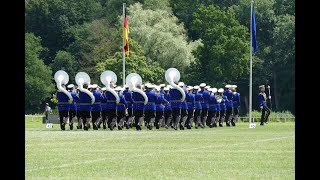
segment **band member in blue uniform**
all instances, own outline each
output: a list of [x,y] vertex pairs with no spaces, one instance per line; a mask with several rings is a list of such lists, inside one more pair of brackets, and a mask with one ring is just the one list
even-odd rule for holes
[[166,104],[170,103],[164,98],[164,94],[160,93],[160,87],[155,87],[156,93],[156,100],[155,102],[156,106],[156,110],[155,125],[156,129],[159,129],[161,125],[164,120],[164,108],[165,104]]
[[102,108],[101,104],[102,96],[101,92],[98,90],[98,86],[97,84],[93,84],[91,87],[91,91],[92,91],[94,98],[95,96],[95,101],[92,105],[92,111],[91,109],[92,118],[93,130],[98,130],[98,125],[100,121]]
[[230,126],[230,123],[233,116],[233,104],[232,100],[233,98],[233,94],[231,90],[231,84],[230,86],[229,84],[225,86],[226,89],[223,94],[226,98],[226,108],[227,106],[226,113],[226,126]]
[[[144,112],[144,100],[145,102],[144,96],[137,92],[132,92],[133,107],[133,111],[135,123],[136,130],[142,130],[142,124]],[[136,87],[137,89],[141,89],[141,85],[137,85]]]
[[219,127],[223,127],[223,122],[225,121],[226,107],[226,101],[227,101],[225,96],[223,94],[224,90],[223,88],[219,88],[218,91],[218,93],[217,100],[220,105],[220,109],[219,113],[220,111],[219,116],[220,114],[219,123]]
[[145,92],[147,97],[148,97],[148,102],[145,106],[144,112],[146,124],[147,124],[147,128],[150,130],[152,130],[155,121],[156,111],[156,103],[155,105],[156,99],[156,93],[152,90],[156,87],[154,85],[150,84],[146,84],[146,88],[147,88]]
[[122,130],[124,126],[125,118],[126,120],[125,114],[126,110],[128,106],[128,105],[125,98],[123,94],[121,93],[122,89],[119,85],[118,87],[115,88],[115,91],[118,93],[119,99],[120,100],[118,104],[117,105],[117,116],[118,130]]
[[[178,126],[179,121],[180,123],[181,114],[181,110],[182,104],[181,100],[182,96],[181,92],[177,89],[173,87],[172,87],[169,92],[171,100],[170,100],[172,111],[173,129],[176,130],[177,130]],[[178,82],[173,82],[177,85],[178,85]]]
[[[60,126],[61,130],[65,131],[65,126],[69,118],[68,111],[69,113],[69,106],[70,108],[68,101],[69,101],[69,97],[63,92],[59,90],[56,95],[58,102],[58,109],[60,121]],[[66,87],[63,83],[62,86],[61,84],[62,88],[66,89]]]
[[[107,112],[108,128],[111,130],[113,130],[116,125],[117,115],[116,109],[117,110],[116,98],[112,93],[107,90],[105,94],[106,94],[105,96],[107,100]],[[110,88],[113,89],[115,85],[113,84],[115,83],[110,83]]]
[[67,87],[73,99],[72,105],[71,103],[69,106],[69,124],[70,130],[73,130],[74,119],[75,119],[77,112],[77,103],[79,100],[79,99],[74,89],[74,84],[69,84]]
[[[186,98],[181,104],[181,116],[179,124],[180,122],[180,130],[184,130],[186,119],[187,121],[188,113],[188,105],[186,101]],[[184,82],[179,82],[178,85],[180,87],[184,90],[185,94],[186,96],[188,92],[187,92]]]
[[102,93],[101,100],[101,109],[102,107],[101,114],[101,119],[98,123],[98,127],[99,129],[102,122],[103,125],[103,129],[106,129],[107,125],[106,126],[107,122],[107,110],[108,112],[107,105],[107,99],[105,93],[106,95],[106,87],[102,87],[104,88],[101,88],[101,95]]
[[211,92],[209,100],[209,106],[208,115],[208,119],[210,123],[209,126],[210,128],[215,127],[216,127],[216,121],[217,105],[218,105],[217,100],[215,94],[217,92],[217,88],[209,88],[209,92]]
[[203,126],[204,127],[200,126],[203,128],[207,125],[211,124],[207,120],[209,106],[209,103],[208,103],[210,96],[209,92],[206,89],[205,91],[205,87],[210,87],[205,85],[207,84],[204,83],[202,83],[199,85],[201,89],[199,92],[200,93],[203,95],[203,100],[201,104],[202,105],[201,116],[201,123]]
[[170,100],[171,99],[170,96],[169,91],[170,91],[169,87],[165,87],[164,89],[165,95],[164,93],[164,98],[170,103],[165,104],[164,115],[165,123],[165,127],[167,130],[170,126],[170,125],[172,118],[172,110]]
[[188,93],[187,93],[186,97],[186,101],[188,105],[188,117],[186,121],[187,127],[187,129],[191,129],[192,125],[194,112],[195,106],[195,95],[191,92],[193,91],[193,87],[191,86],[187,88]]
[[[88,131],[91,119],[91,108],[92,110],[91,98],[87,93],[80,91],[79,94],[79,109],[81,116],[81,118],[83,122],[84,127],[82,128],[86,131]],[[88,89],[88,87],[89,85],[85,83],[83,86],[84,89]]]
[[265,92],[265,87],[266,86],[262,85],[260,87],[259,85],[260,92],[258,97],[259,101],[260,108],[262,112],[261,116],[260,125],[265,125],[263,124],[268,122],[268,120],[269,116],[271,112],[271,111],[268,107],[266,102],[267,100],[267,96]]
[[133,111],[132,106],[133,108],[132,96],[132,92],[129,90],[129,86],[127,85],[124,86],[125,89],[122,94],[124,95],[122,96],[124,96],[128,106],[127,110],[125,126],[126,126],[126,129],[132,128],[134,123],[133,120],[134,116],[133,118]]
[[165,94],[164,88],[167,86],[165,84],[161,84],[159,85],[160,87],[160,92],[161,94]]
[[199,93],[198,91],[200,87],[198,86],[194,86],[193,89],[193,91],[195,99],[195,107],[194,116],[195,126],[196,130],[199,126],[202,128],[204,128],[204,126],[201,122],[201,118],[202,104],[201,104],[203,101],[203,94]]
[[237,92],[236,91],[237,85],[233,85],[232,84],[231,89],[233,93],[233,100],[232,98],[233,104],[233,116],[231,122],[232,126],[235,126],[236,121],[237,123],[239,111],[240,105],[240,94]]

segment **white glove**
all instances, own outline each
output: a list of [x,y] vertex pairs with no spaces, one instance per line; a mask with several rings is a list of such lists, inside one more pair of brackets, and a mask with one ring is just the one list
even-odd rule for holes
[[269,99],[271,99],[271,96],[269,96]]
[[263,109],[263,106],[260,106],[260,109]]

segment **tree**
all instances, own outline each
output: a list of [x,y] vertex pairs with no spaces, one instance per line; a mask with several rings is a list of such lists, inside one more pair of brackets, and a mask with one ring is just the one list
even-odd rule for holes
[[58,71],[59,70],[63,70],[67,72],[69,76],[69,84],[72,83],[74,84],[75,82],[75,76],[79,68],[74,56],[70,53],[65,51],[58,51],[55,58],[52,63],[51,66],[54,73]]
[[43,60],[39,58],[40,54],[44,49],[41,44],[41,38],[37,37],[31,33],[25,33],[25,113],[29,114],[30,113],[36,113],[43,112],[43,107],[41,107],[43,101],[47,98],[51,98],[51,93],[54,89],[54,85],[52,83],[53,78],[52,77],[52,72],[50,67],[46,66],[43,62]]
[[[201,81],[216,85],[221,85],[225,83],[232,83],[236,78],[240,77],[244,74],[249,74],[249,43],[248,39],[249,35],[247,28],[241,25],[236,19],[234,12],[230,10],[224,10],[214,5],[208,6],[200,6],[198,10],[193,15],[193,20],[191,24],[192,30],[196,32],[198,37],[202,39],[204,46],[199,48],[197,51],[197,56],[199,59],[191,68],[193,75],[189,76],[190,83],[197,84]],[[201,80],[199,81],[197,77],[201,77]]]
[[166,69],[173,67],[179,67],[179,71],[184,71],[187,66],[193,61],[195,60],[194,55],[191,53],[201,45],[201,41],[188,41],[185,30],[183,24],[178,23],[178,19],[171,13],[165,10],[158,9],[154,10],[147,9],[143,9],[143,7],[140,3],[136,3],[128,8],[129,16],[129,37],[133,39],[139,43],[142,47],[145,52],[148,63],[157,62],[162,67]]
[[[148,63],[143,50],[141,46],[135,41],[131,39],[130,42],[130,53],[128,57],[126,57],[126,69],[125,73],[126,76],[131,73],[136,73],[140,75],[144,84],[148,82],[158,84],[165,82],[165,70],[159,66],[156,62],[152,63]],[[122,66],[123,59],[122,52],[116,52],[113,56],[107,59],[106,61],[98,63],[96,67],[98,75],[106,70],[110,70],[114,72],[117,76],[117,84],[122,84],[123,71]]]
[[95,68],[98,63],[103,61],[113,55],[117,51],[121,50],[122,40],[120,32],[120,26],[114,28],[114,25],[110,25],[107,20],[103,19],[98,19],[86,24],[75,26],[70,29],[71,32],[75,38],[75,42],[72,43],[67,49],[75,58],[79,67],[78,71],[88,72],[93,81],[100,81],[100,74],[96,74]]
[[82,24],[86,22],[89,22],[98,17],[101,16],[102,7],[99,0],[67,0],[69,1],[61,0],[29,0],[26,6],[25,26],[26,32],[31,32],[38,36],[42,38],[44,47],[48,47],[49,51],[44,58],[45,64],[50,64],[54,58],[57,51],[60,50],[64,50],[68,45],[74,41],[72,36],[68,30],[71,26]]

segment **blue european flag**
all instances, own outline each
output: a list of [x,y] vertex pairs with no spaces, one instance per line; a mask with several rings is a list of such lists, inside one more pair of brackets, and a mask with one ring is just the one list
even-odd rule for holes
[[252,5],[252,15],[251,13],[252,19],[252,43],[254,54],[257,52],[258,48],[256,38],[256,23],[254,13],[254,8]]

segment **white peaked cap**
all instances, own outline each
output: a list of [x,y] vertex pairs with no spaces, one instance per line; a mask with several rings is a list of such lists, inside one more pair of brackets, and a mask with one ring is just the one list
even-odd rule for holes
[[161,87],[165,87],[167,85],[163,84],[158,85]]
[[180,82],[179,81],[178,86],[182,87],[180,86],[184,86],[184,82]]
[[212,92],[215,93],[217,92],[217,88],[212,88]]
[[106,87],[102,87],[101,90],[101,91],[105,91],[106,89]]
[[164,91],[168,91],[170,89],[168,87],[164,87]]
[[231,85],[227,84],[226,86],[225,84],[225,88],[231,88]]
[[205,89],[208,89],[212,86],[205,86]]
[[237,85],[231,85],[231,88],[237,88]]
[[208,88],[208,91],[211,92],[212,92],[213,89],[212,88]]
[[115,91],[121,91],[123,89],[119,86],[115,88]]
[[91,83],[89,86],[88,84],[88,88],[92,88],[92,87]]
[[264,85],[260,85],[259,88],[264,88],[265,86]]
[[169,89],[173,87],[171,85],[167,85],[167,86]]
[[193,86],[188,86],[187,88],[188,92],[189,90],[193,90]]
[[69,88],[73,88],[74,86],[74,84],[70,84],[66,87]]
[[145,83],[145,85],[144,83],[145,87],[148,87],[153,84],[149,83]]
[[224,92],[224,89],[223,88],[219,88],[218,91],[220,93]]
[[193,87],[193,89],[197,89],[201,88],[197,85]]
[[155,90],[158,91],[160,91],[160,86],[155,86]]
[[206,85],[206,83],[202,83],[198,86],[203,87],[207,86]]
[[125,83],[124,88],[128,88],[130,87],[126,84]]
[[93,88],[97,88],[99,86],[96,84],[94,84],[90,87]]

